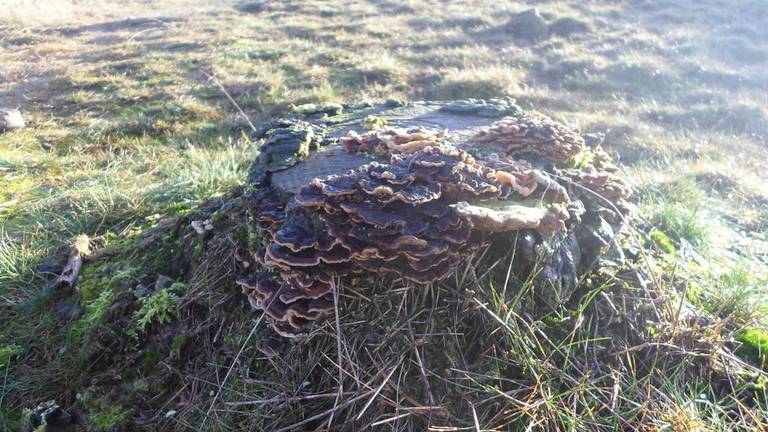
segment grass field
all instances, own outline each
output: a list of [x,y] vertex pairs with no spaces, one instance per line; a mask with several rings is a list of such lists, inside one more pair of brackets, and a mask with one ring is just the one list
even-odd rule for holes
[[[20,108],[29,126],[0,136],[0,430],[17,430],[25,409],[51,398],[81,414],[91,430],[280,430],[296,424],[296,430],[647,430],[763,430],[768,426],[763,347],[768,348],[768,182],[768,9],[762,1],[556,1],[535,3],[549,23],[560,22],[559,33],[534,41],[513,37],[506,22],[529,4],[505,1],[294,1],[257,3],[159,1],[64,1],[0,0],[0,107]],[[256,125],[301,103],[513,96],[523,108],[541,111],[602,138],[604,147],[620,161],[635,191],[637,231],[652,262],[652,296],[622,272],[597,276],[580,301],[555,314],[537,318],[526,311],[525,288],[510,298],[490,279],[463,280],[447,290],[383,283],[367,292],[345,293],[343,350],[337,352],[335,323],[276,361],[259,356],[248,336],[257,321],[231,283],[232,264],[224,243],[200,253],[183,233],[162,230],[172,221],[189,221],[205,206],[221,205],[243,181],[256,149],[248,138],[249,126],[225,96],[223,87]],[[118,316],[128,289],[154,279],[161,271],[181,282],[154,304],[140,304],[128,316],[142,323],[133,347],[120,347],[120,367],[106,365],[97,333],[109,332],[109,317]],[[83,268],[78,317],[63,319],[51,275],[75,237],[90,237],[96,258]],[[157,254],[185,255],[185,267],[157,262]],[[363,322],[382,339],[374,346],[354,323]],[[681,318],[689,308],[698,320]]]

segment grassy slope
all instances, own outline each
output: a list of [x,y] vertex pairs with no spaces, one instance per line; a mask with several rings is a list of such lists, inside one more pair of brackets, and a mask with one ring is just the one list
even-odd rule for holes
[[[684,290],[689,298],[723,320],[731,329],[763,326],[768,240],[765,236],[768,196],[763,170],[768,154],[764,144],[768,131],[768,43],[768,17],[758,1],[729,6],[724,2],[581,3],[561,2],[539,5],[547,18],[574,17],[589,25],[592,32],[531,43],[513,40],[501,27],[524,4],[501,2],[471,2],[471,8],[457,2],[334,2],[277,3],[261,14],[240,13],[229,4],[203,9],[177,3],[158,5],[153,14],[165,19],[101,24],[128,14],[148,14],[147,10],[111,5],[102,12],[68,11],[84,18],[81,24],[50,23],[38,28],[17,14],[0,25],[0,104],[21,107],[31,127],[0,136],[0,360],[9,377],[1,395],[3,418],[16,418],[19,405],[39,402],[33,383],[13,372],[23,363],[46,364],[63,356],[51,347],[32,345],[51,331],[50,290],[43,289],[50,276],[40,271],[42,264],[80,233],[113,245],[157,223],[161,216],[180,214],[239,183],[254,152],[243,131],[245,126],[209,76],[214,76],[256,122],[297,103],[402,97],[439,99],[512,95],[523,105],[578,124],[586,132],[605,132],[605,146],[628,164],[627,172],[637,185],[644,232],[669,237],[678,251],[658,264],[672,274],[664,284]],[[688,376],[681,372],[664,383],[635,381],[637,387],[658,389],[659,414],[645,423],[657,426],[679,422],[730,421],[717,408],[697,402],[701,390],[680,384]],[[523,422],[553,421],[568,425],[591,417],[568,406],[586,406],[591,390],[574,393],[542,396],[543,406],[530,401],[520,407]],[[539,341],[541,334],[526,335],[525,320],[513,313],[490,321],[505,324],[496,331],[512,335],[507,350],[526,350],[516,340]],[[618,404],[627,411],[615,415],[633,417],[631,404]],[[572,382],[551,384],[556,388],[579,388]],[[96,287],[90,307],[97,308],[100,288]],[[540,348],[545,352],[562,352],[563,346]],[[127,284],[137,282],[127,265]],[[612,386],[590,376],[595,386]],[[18,391],[30,400],[13,396]]]

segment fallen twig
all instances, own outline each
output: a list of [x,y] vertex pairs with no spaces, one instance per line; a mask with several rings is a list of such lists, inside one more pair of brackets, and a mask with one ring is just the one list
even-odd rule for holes
[[90,254],[90,241],[89,236],[81,235],[76,237],[72,248],[72,252],[62,272],[57,278],[54,283],[54,287],[57,289],[72,289],[76,284],[81,269],[83,264],[83,256]]

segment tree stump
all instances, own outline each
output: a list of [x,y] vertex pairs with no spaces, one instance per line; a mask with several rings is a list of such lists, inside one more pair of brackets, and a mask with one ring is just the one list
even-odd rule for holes
[[566,302],[582,280],[606,254],[621,261],[620,247],[612,247],[628,213],[630,190],[621,179],[609,156],[598,147],[588,147],[580,132],[536,112],[524,112],[510,99],[476,100],[348,105],[330,110],[318,105],[297,108],[297,117],[269,122],[253,135],[260,145],[260,154],[251,167],[247,197],[254,227],[264,233],[263,243],[249,253],[256,262],[239,282],[254,308],[265,311],[273,328],[282,336],[292,337],[304,334],[316,320],[333,312],[333,291],[336,281],[379,273],[396,275],[417,284],[441,283],[460,264],[488,245],[503,251],[514,251],[513,270],[521,280],[531,279],[538,303],[547,311]]

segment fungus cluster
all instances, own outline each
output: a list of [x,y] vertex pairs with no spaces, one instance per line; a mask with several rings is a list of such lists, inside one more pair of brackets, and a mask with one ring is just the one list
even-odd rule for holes
[[532,112],[514,116],[506,117],[494,123],[490,127],[480,131],[473,139],[476,144],[490,146],[509,156],[541,159],[559,164],[566,162],[584,149],[585,143],[580,134],[542,114]]
[[[626,198],[622,185],[612,173],[556,169],[584,148],[584,142],[577,133],[541,115],[528,114],[503,119],[476,134],[467,144],[483,151],[463,150],[449,144],[447,134],[419,127],[406,130],[386,128],[361,134],[350,132],[338,142],[347,154],[370,154],[379,158],[344,173],[314,178],[294,193],[285,194],[268,185],[270,176],[248,196],[253,222],[265,235],[263,247],[253,255],[266,271],[246,275],[239,282],[253,307],[264,311],[276,333],[289,338],[305,333],[313,321],[333,312],[333,288],[335,280],[373,274],[391,273],[418,284],[428,284],[441,280],[488,241],[493,233],[521,231],[534,242],[552,242],[573,238],[568,227],[580,221],[584,208],[580,201],[571,200],[569,185],[577,185],[613,200]],[[539,166],[554,166],[549,172]],[[474,158],[470,153],[488,155]]]
[[[527,228],[538,229],[547,234],[563,228],[567,213],[559,207],[514,212],[507,210],[501,223],[491,221],[499,218],[499,212],[490,209],[480,212],[467,202],[483,202],[503,200],[513,195],[523,198],[532,194],[536,188],[534,178],[523,173],[498,171],[484,165],[465,152],[451,147],[429,146],[412,154],[394,154],[388,163],[373,162],[345,174],[315,179],[299,191],[287,205],[283,205],[276,194],[267,190],[258,190],[251,195],[251,207],[256,223],[271,236],[266,246],[256,257],[263,265],[279,274],[279,279],[270,275],[252,276],[239,281],[247,292],[253,306],[264,310],[272,320],[276,331],[287,337],[304,331],[307,322],[332,311],[329,305],[332,278],[363,272],[392,273],[419,284],[428,284],[444,278],[466,257],[483,245],[482,232]],[[473,222],[482,229],[473,231]]]
[[602,199],[609,201],[621,210],[626,210],[628,206],[626,199],[631,196],[631,191],[629,187],[617,174],[603,170],[598,170],[593,167],[587,167],[580,170],[572,169],[562,170],[558,173],[569,181],[594,193]]
[[445,132],[433,132],[421,127],[417,127],[405,131],[394,128],[387,128],[366,133],[361,135],[354,131],[350,131],[346,137],[340,139],[340,143],[346,151],[352,154],[361,153],[365,153],[379,155],[386,155],[394,153],[413,153],[428,147],[438,145],[441,139],[445,137]]

